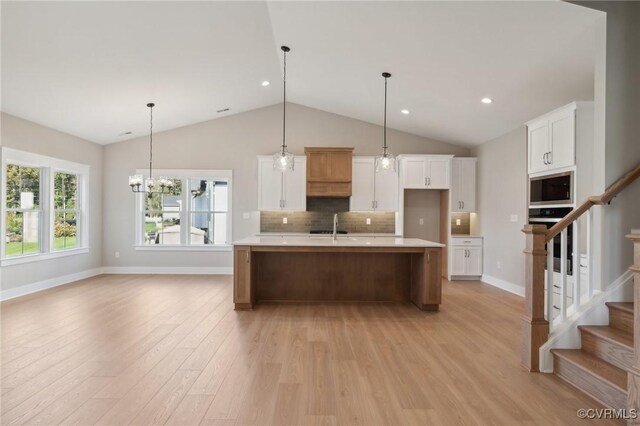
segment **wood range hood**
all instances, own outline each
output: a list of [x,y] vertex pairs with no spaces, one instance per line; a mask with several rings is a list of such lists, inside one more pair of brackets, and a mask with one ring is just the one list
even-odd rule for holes
[[353,148],[311,147],[305,147],[305,153],[307,160],[307,169],[306,183],[307,197],[350,197],[352,194],[352,160]]

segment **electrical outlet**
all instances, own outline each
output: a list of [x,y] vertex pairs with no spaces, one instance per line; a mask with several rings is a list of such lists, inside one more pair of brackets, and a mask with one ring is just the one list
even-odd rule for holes
[[518,215],[516,214],[511,214],[510,219],[511,222],[518,222]]
[[288,222],[288,221],[287,217],[283,217],[282,222],[283,224],[287,224]]
[[497,261],[497,269],[501,269],[501,262],[499,261]]
[[119,258],[120,257],[120,253],[121,252],[117,251],[115,253],[115,258]]
[[461,226],[461,219],[456,219],[456,226]]
[[424,220],[425,219],[421,218],[419,220],[419,225],[424,225]]
[[366,223],[367,225],[371,225],[371,218],[366,218]]
[[250,213],[248,212],[244,212],[243,215],[243,219],[250,219]]

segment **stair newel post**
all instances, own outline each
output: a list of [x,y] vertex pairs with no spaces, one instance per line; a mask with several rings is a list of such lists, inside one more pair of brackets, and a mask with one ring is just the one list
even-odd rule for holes
[[526,234],[525,263],[525,313],[521,320],[522,331],[521,362],[526,369],[533,372],[539,371],[539,348],[547,341],[549,332],[549,322],[544,318],[545,296],[545,281],[546,241],[547,228],[543,225],[525,225],[522,231]]
[[628,389],[627,410],[636,410],[638,418],[629,420],[629,424],[640,424],[640,229],[635,229],[626,237],[634,243],[634,262],[630,269],[634,276],[634,340],[634,360],[633,365],[628,372]]

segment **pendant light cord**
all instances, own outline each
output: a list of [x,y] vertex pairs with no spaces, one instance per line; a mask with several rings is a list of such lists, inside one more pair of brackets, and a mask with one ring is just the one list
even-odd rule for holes
[[149,178],[151,181],[152,177],[152,172],[153,150],[153,105],[151,104],[149,105],[148,105],[150,109],[150,152],[149,173]]
[[284,68],[283,77],[284,75],[283,82],[283,135],[282,152],[283,157],[286,151],[286,68],[287,70],[286,59],[287,51],[283,49],[284,53]]
[[387,151],[387,85],[388,77],[385,76],[385,86],[384,107],[384,140],[383,153],[386,157]]

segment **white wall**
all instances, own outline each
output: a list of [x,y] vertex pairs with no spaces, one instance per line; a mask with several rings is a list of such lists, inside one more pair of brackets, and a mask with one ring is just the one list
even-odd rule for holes
[[59,277],[78,274],[102,266],[102,157],[103,147],[76,137],[7,114],[1,113],[1,146],[89,165],[90,173],[89,215],[90,219],[89,240],[89,253],[16,265],[2,267],[2,288],[3,292],[35,283],[53,280]]
[[[524,288],[524,257],[522,253],[525,242],[524,235],[521,231],[526,222],[527,210],[527,166],[526,162],[527,140],[526,127],[522,127],[473,149],[472,154],[478,158],[477,184],[477,226],[484,239],[484,259],[483,270],[489,282],[493,278]],[[511,222],[510,217],[513,213],[518,216],[518,222]]]
[[[282,135],[282,105],[280,104],[160,133],[154,135],[154,167],[178,169],[233,169],[233,240],[256,234],[259,230],[259,217],[257,213],[257,155],[271,155],[279,148]],[[104,150],[104,243],[103,264],[108,267],[231,267],[231,252],[158,252],[138,251],[134,250],[134,197],[127,184],[127,178],[136,169],[148,167],[148,136],[106,146]],[[380,152],[382,141],[382,127],[295,104],[287,104],[287,138],[290,150],[295,154],[303,154],[306,146],[346,146],[355,148],[354,155],[374,155]],[[419,153],[468,155],[468,149],[392,130],[387,134],[392,154]],[[251,213],[251,219],[242,219],[245,212]],[[120,252],[120,258],[115,258],[115,251]],[[162,103],[158,102],[157,108],[162,108]]]

